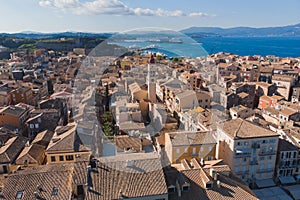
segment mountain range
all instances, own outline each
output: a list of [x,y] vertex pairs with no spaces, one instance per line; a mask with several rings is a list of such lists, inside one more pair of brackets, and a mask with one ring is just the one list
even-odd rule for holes
[[226,37],[226,36],[235,37],[261,37],[292,36],[300,36],[300,23],[298,24],[285,26],[277,27],[256,28],[248,27],[236,27],[230,28],[208,27],[192,27],[182,30],[181,31],[181,32],[193,37],[217,36],[221,36]]
[[[260,28],[246,27],[221,28],[219,27],[192,27],[179,31],[188,35],[192,37],[204,37],[208,36],[231,37],[273,37],[296,36],[300,36],[300,23],[298,24],[285,26],[271,27]],[[99,33],[77,32],[71,32],[49,33],[44,33],[28,31],[18,33],[0,33],[0,36],[9,37],[21,38],[40,39],[45,39],[67,37],[71,37],[75,38],[82,37],[94,37],[99,38],[97,37],[106,38],[116,33]]]
[[66,37],[67,38],[71,38],[88,37],[105,38],[109,37],[114,33],[97,33],[79,32],[68,32],[50,33],[46,33],[27,31],[23,31],[25,32],[13,33],[0,33],[0,36],[9,37],[19,38],[38,39],[53,39]]

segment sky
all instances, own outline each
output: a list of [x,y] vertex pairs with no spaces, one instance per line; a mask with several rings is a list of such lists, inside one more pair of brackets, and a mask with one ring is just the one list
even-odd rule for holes
[[192,26],[211,27],[235,27],[239,26],[260,27],[282,26],[300,23],[300,0],[253,0],[249,1],[233,0],[141,0],[8,0],[0,0],[0,32],[6,32],[10,33],[27,31],[46,32],[59,32],[70,31],[93,32],[116,32],[148,27],[158,27],[176,30],[181,30]]

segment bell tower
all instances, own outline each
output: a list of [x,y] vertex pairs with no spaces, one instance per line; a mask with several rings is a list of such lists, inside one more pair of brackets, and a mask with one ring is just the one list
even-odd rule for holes
[[155,59],[153,55],[152,53],[148,61],[148,78],[147,76],[148,82],[148,100],[149,100],[154,103],[155,101],[156,103],[156,70]]

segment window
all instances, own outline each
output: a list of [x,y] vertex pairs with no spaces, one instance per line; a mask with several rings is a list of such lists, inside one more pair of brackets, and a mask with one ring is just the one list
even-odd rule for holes
[[276,139],[271,139],[270,138],[269,143],[275,143],[276,141]]
[[269,160],[272,160],[272,156],[269,156]]
[[74,156],[72,155],[67,155],[66,158],[67,162],[68,161],[74,160]]
[[212,187],[212,183],[206,183],[206,189],[211,189]]
[[18,191],[16,195],[16,199],[22,199],[24,192],[25,191]]
[[173,186],[169,186],[168,189],[168,193],[174,193],[175,191],[175,186],[171,185]]
[[184,185],[183,187],[182,185],[182,191],[185,191],[183,192],[189,191],[189,186],[188,185]]
[[56,160],[55,156],[51,156],[51,162],[55,162]]
[[64,161],[64,156],[59,156],[59,160],[62,161]]
[[39,128],[39,124],[35,124],[35,128]]
[[268,141],[266,140],[262,140],[262,144],[266,144]]
[[77,185],[77,192],[78,196],[83,195],[84,195],[84,186],[82,185]]
[[259,166],[259,170],[262,171],[264,168],[264,164],[262,164]]
[[30,129],[33,129],[34,128],[34,124],[30,124]]
[[180,153],[180,149],[178,147],[176,150],[177,155],[178,154]]
[[244,146],[248,146],[249,143],[248,142],[244,142]]
[[264,160],[264,156],[261,156],[260,159],[261,161]]
[[238,173],[239,171],[239,167],[235,167],[235,172]]
[[204,148],[202,146],[200,149],[200,152],[203,152],[204,150]]
[[2,168],[3,168],[3,173],[8,173],[8,168],[5,164]]
[[58,191],[58,188],[54,187],[53,186],[52,195],[53,196],[57,195]]
[[209,160],[213,160],[214,159],[213,156],[208,156],[207,158],[208,162]]
[[193,152],[191,153],[196,154],[196,148],[193,148]]
[[188,152],[188,148],[186,147],[184,151],[186,154]]

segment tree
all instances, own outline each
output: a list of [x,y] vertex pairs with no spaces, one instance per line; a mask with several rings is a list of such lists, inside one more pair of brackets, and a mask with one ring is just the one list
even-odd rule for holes
[[102,125],[103,131],[106,136],[112,136],[114,135],[114,131],[113,118],[111,113],[109,112],[107,112],[102,115]]

